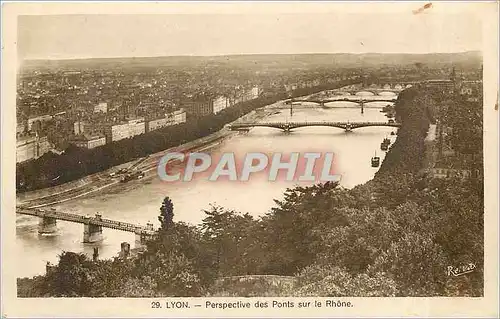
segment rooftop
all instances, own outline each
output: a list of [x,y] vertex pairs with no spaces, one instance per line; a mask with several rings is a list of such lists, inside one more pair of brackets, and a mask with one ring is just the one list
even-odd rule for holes
[[103,135],[95,134],[78,134],[71,140],[76,141],[89,141],[99,139],[105,137]]

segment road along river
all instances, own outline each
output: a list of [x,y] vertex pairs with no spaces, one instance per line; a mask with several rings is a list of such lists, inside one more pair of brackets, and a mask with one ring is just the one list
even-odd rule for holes
[[[204,217],[203,209],[210,209],[210,203],[243,212],[247,212],[256,217],[263,215],[274,206],[274,199],[281,199],[286,189],[294,186],[298,183],[281,180],[270,182],[262,175],[252,178],[247,182],[220,181],[213,182],[203,179],[194,179],[189,182],[163,182],[156,174],[156,164],[162,153],[151,156],[138,166],[143,170],[149,169],[146,178],[126,183],[117,183],[81,197],[61,202],[51,207],[68,212],[93,215],[98,211],[105,218],[145,225],[148,221],[160,226],[157,218],[163,197],[169,196],[174,204],[174,220],[195,224],[200,223]],[[341,129],[328,127],[305,127],[294,130],[289,134],[273,128],[253,128],[247,133],[221,131],[219,138],[214,138],[203,143],[195,150],[210,153],[215,159],[225,152],[233,152],[237,159],[249,152],[273,153],[280,152],[287,154],[294,152],[335,152],[335,173],[342,174],[341,185],[348,188],[366,182],[373,177],[377,169],[370,166],[370,159],[375,153],[383,159],[386,153],[380,150],[380,144],[385,137],[396,138],[389,134],[397,129],[386,127],[369,127],[357,129],[350,133],[346,133]],[[46,261],[57,263],[58,255],[63,251],[85,252],[91,255],[95,245],[99,247],[100,258],[109,258],[116,255],[122,242],[127,241],[133,245],[135,239],[134,234],[103,228],[104,242],[92,245],[83,243],[83,225],[58,221],[59,232],[53,236],[40,236],[37,232],[38,219],[28,216],[17,215],[17,277],[26,277],[44,273]],[[356,104],[349,102],[335,102],[327,104],[325,109],[311,103],[309,109],[303,107],[294,109],[292,116],[289,109],[258,110],[249,117],[263,122],[306,121],[370,121],[383,122],[388,120],[378,108],[365,108],[363,113],[357,108],[344,108]],[[368,105],[384,107],[388,102],[373,102]],[[272,106],[284,105],[280,102]],[[300,185],[308,185],[304,181]],[[308,105],[305,101],[302,106]]]

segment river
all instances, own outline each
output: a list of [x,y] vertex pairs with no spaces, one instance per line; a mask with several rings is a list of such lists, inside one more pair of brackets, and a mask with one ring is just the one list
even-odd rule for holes
[[[280,180],[273,182],[268,181],[261,175],[246,182],[219,181],[213,182],[203,179],[196,179],[190,182],[169,183],[161,181],[158,177],[121,184],[107,191],[88,197],[76,199],[53,206],[58,209],[74,213],[94,215],[98,211],[106,218],[139,224],[154,223],[157,228],[159,223],[157,218],[163,197],[169,196],[174,204],[174,220],[194,224],[200,223],[204,217],[203,209],[209,209],[211,204],[243,212],[247,212],[256,217],[261,216],[273,208],[275,199],[282,199],[284,191],[298,183]],[[370,127],[357,129],[350,133],[345,133],[342,129],[325,127],[304,127],[287,134],[272,128],[255,128],[246,133],[236,133],[204,152],[212,153],[213,158],[217,158],[224,152],[234,152],[237,158],[249,152],[275,153],[306,152],[311,151],[335,153],[335,172],[342,175],[341,185],[348,188],[361,184],[373,178],[377,168],[371,168],[370,159],[375,153],[383,160],[385,153],[380,150],[380,144],[385,137],[396,138],[389,135],[395,128],[385,127]],[[16,236],[17,265],[17,277],[28,277],[44,273],[46,262],[57,263],[58,255],[63,251],[85,252],[91,257],[94,245],[82,243],[84,227],[80,224],[58,221],[59,232],[54,236],[42,236],[37,233],[38,219],[28,216],[17,216],[17,238]],[[380,112],[381,108],[365,108],[363,115],[359,109],[342,107],[356,105],[349,102],[335,102],[326,104],[328,108],[295,108],[291,117],[288,109],[277,109],[275,113],[262,120],[267,122],[298,121],[387,121],[385,114]],[[109,258],[115,256],[119,250],[121,242],[126,241],[134,245],[135,234],[103,228],[104,241],[98,244],[100,258]],[[366,106],[384,106],[388,102],[372,102]]]

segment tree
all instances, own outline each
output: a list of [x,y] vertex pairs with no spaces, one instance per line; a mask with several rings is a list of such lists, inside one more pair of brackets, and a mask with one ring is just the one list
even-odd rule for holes
[[258,265],[263,262],[255,259],[256,247],[260,247],[253,245],[259,240],[255,236],[259,228],[258,223],[248,214],[239,214],[230,210],[225,210],[221,207],[212,205],[211,210],[204,212],[208,215],[203,221],[202,229],[203,233],[203,241],[207,251],[211,252],[213,259],[213,265],[220,276],[238,275],[252,273],[256,273]]
[[411,232],[406,234],[399,240],[393,243],[389,249],[378,257],[373,266],[367,271],[370,273],[385,272],[392,276],[398,285],[399,296],[430,296],[443,295],[446,281],[446,273],[447,259],[441,247],[435,243],[429,234]]
[[76,297],[77,296],[89,296],[92,289],[92,263],[84,253],[63,252],[59,257],[59,263],[52,270],[48,272],[47,277],[49,283],[48,288],[49,294],[52,296]]
[[160,214],[158,218],[161,224],[161,230],[164,231],[168,230],[172,226],[173,222],[174,210],[173,204],[170,198],[168,196],[164,198],[162,205],[160,209]]
[[345,225],[346,219],[341,208],[357,205],[355,200],[345,189],[337,189],[337,183],[327,183],[304,187],[297,187],[286,191],[283,201],[275,201],[276,205],[263,220],[266,237],[263,241],[264,245],[262,249],[266,250],[269,260],[266,271],[271,274],[292,275],[304,267],[310,265],[317,257],[317,248],[321,240],[321,232],[317,231],[319,226],[327,224],[333,227]]
[[124,282],[120,290],[119,297],[158,297],[159,295],[157,291],[157,286],[154,280],[149,276],[145,276],[141,278],[131,278]]
[[36,276],[32,278],[17,278],[17,296],[21,298],[36,297],[44,297],[48,293],[46,288],[47,284],[45,276]]
[[[201,296],[204,290],[198,270],[192,259],[188,259],[181,251],[162,251],[160,250],[154,253],[148,252],[141,257],[137,262],[136,272],[140,274],[138,277],[140,281],[134,280],[130,282],[131,287],[138,284],[142,285],[143,293],[148,293],[153,288],[156,296],[181,296],[185,297],[190,296]],[[154,283],[146,284],[150,281],[145,278],[149,276],[154,279]]]

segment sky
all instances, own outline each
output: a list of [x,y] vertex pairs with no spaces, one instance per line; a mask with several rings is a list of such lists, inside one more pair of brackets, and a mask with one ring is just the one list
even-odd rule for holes
[[[18,56],[19,60],[32,59],[63,59],[109,57],[252,54],[321,53],[413,53],[480,51],[482,29],[480,17],[471,10],[450,10],[434,6],[417,15],[410,10],[396,13],[379,11],[331,10],[308,12],[253,12],[248,13],[238,12],[219,14],[210,13],[204,14],[137,14],[23,15],[18,17]],[[419,5],[415,3],[412,8],[417,10]]]

